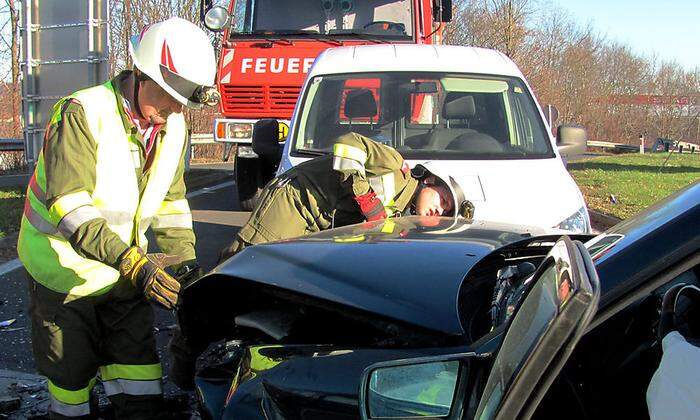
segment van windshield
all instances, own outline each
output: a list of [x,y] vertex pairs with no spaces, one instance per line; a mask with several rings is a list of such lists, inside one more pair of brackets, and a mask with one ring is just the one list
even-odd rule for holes
[[413,37],[413,18],[412,1],[406,0],[234,0],[232,28],[231,26],[230,37],[248,36],[254,34],[306,36],[312,37],[316,35],[360,38],[364,35],[374,38],[400,39]]
[[534,101],[523,82],[514,78],[500,78],[428,73],[368,73],[347,75],[317,76],[310,81],[300,109],[300,114],[291,137],[293,155],[329,153],[337,137],[349,131],[358,133],[395,148],[407,159],[495,159],[550,158],[555,156],[544,124]]

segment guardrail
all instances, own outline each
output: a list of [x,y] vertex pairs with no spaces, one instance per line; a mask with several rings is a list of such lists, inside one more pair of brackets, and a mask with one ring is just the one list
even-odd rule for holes
[[0,138],[0,151],[24,151],[24,142],[22,139],[10,138]]
[[190,139],[190,144],[192,145],[203,144],[208,144],[215,143],[213,134],[209,133],[204,133],[206,134],[191,134]]
[[616,149],[622,151],[631,151],[629,152],[639,151],[639,146],[635,146],[626,144],[617,143],[601,141],[593,141],[589,140],[587,143],[587,147],[594,147]]

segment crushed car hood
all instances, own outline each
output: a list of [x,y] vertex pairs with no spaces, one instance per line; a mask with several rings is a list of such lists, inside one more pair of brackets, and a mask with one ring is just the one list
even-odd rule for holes
[[223,277],[237,282],[248,281],[285,290],[337,305],[339,310],[350,308],[451,335],[462,335],[464,331],[458,312],[459,290],[465,276],[476,263],[496,249],[541,233],[540,229],[442,218],[423,218],[412,216],[350,226],[290,240],[258,245],[249,247],[219,266],[197,283],[221,282]]

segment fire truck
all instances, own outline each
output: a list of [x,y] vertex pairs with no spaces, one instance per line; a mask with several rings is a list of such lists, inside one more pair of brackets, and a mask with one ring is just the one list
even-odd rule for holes
[[217,80],[221,98],[219,111],[222,117],[214,120],[214,136],[216,141],[237,145],[234,166],[238,197],[242,209],[249,210],[254,206],[264,185],[274,176],[279,161],[267,161],[255,154],[251,146],[254,123],[261,119],[273,118],[280,121],[279,141],[284,142],[288,131],[290,120],[304,80],[316,57],[324,50],[333,47],[395,43],[424,44],[440,44],[443,24],[451,19],[451,0],[231,0],[227,8],[213,4],[212,0],[201,0],[201,16],[206,27],[213,31],[222,33]]

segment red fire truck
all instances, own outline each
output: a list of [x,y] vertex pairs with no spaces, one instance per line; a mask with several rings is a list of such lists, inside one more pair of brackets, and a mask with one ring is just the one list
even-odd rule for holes
[[280,121],[280,141],[284,141],[292,114],[304,79],[315,58],[325,49],[333,47],[388,43],[440,44],[442,23],[451,20],[451,0],[231,0],[227,8],[213,5],[211,0],[202,0],[201,5],[202,19],[210,30],[223,33],[218,72],[218,87],[221,95],[220,110],[222,117],[214,121],[214,134],[217,141],[237,144],[235,160],[236,183],[241,207],[247,211],[253,207],[260,190],[275,173],[277,162],[265,162],[252,151],[251,142],[254,123],[259,119],[274,118]]

